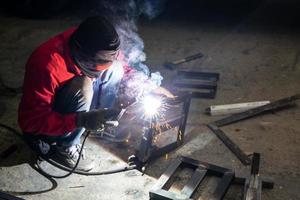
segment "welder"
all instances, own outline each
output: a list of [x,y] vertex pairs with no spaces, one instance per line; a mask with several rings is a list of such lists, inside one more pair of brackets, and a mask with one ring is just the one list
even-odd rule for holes
[[[24,138],[31,147],[39,153],[51,156],[52,159],[61,164],[70,168],[74,167],[79,156],[79,152],[81,148],[80,139],[85,130],[89,130],[96,131],[103,128],[105,121],[117,114],[114,110],[116,96],[118,91],[119,84],[125,74],[135,72],[124,62],[120,46],[120,38],[115,28],[108,20],[101,16],[94,16],[86,19],[77,27],[71,28],[60,34],[51,38],[39,46],[31,55],[27,62],[23,87],[23,95],[19,107],[19,114],[18,119],[20,128],[22,129]],[[88,171],[93,168],[93,162],[85,158],[85,153],[82,152],[79,164],[77,166],[77,170]],[[172,97],[171,93],[160,87],[156,87],[155,92],[168,97]],[[51,154],[47,153],[51,150]]]

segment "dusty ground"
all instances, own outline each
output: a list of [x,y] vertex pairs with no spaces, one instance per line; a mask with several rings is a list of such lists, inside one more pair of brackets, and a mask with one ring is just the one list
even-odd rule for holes
[[[146,175],[142,176],[138,170],[115,175],[98,177],[85,177],[74,175],[66,179],[58,180],[58,186],[55,190],[42,194],[21,196],[26,199],[108,199],[148,199],[148,192],[160,175],[177,155],[183,155],[237,170],[235,174],[242,175],[248,173],[250,169],[243,166],[236,158],[203,124],[217,119],[203,114],[204,110],[208,105],[265,100],[273,100],[292,95],[299,92],[300,63],[299,59],[300,49],[299,24],[299,5],[290,1],[272,1],[268,3],[255,3],[238,8],[233,5],[220,5],[216,7],[195,2],[188,6],[181,4],[174,4],[166,10],[165,14],[151,21],[141,20],[139,24],[139,32],[145,43],[145,50],[147,54],[147,63],[154,69],[162,72],[167,84],[175,73],[166,70],[161,66],[165,61],[179,58],[200,51],[206,55],[203,61],[198,60],[184,65],[181,67],[220,72],[221,78],[215,100],[193,99],[188,122],[188,138],[183,146],[169,155],[169,159],[161,158],[149,166]],[[265,190],[262,195],[262,199],[282,199],[293,200],[300,199],[299,187],[300,183],[300,135],[300,115],[299,106],[260,116],[222,128],[245,152],[261,152],[261,176],[274,178],[275,186],[273,190]],[[17,87],[22,85],[25,62],[34,48],[43,41],[61,31],[80,22],[84,15],[77,15],[71,12],[48,20],[29,20],[6,15],[0,15],[0,67],[1,78],[6,85]],[[25,144],[9,132],[1,128],[0,152],[12,144],[18,144],[18,151],[8,158],[0,162],[0,190],[22,192],[44,190],[51,187],[51,183],[37,173],[28,165],[31,155]],[[99,169],[122,165],[126,146],[110,145],[93,139],[88,141],[88,151],[97,162]],[[17,110],[20,94],[7,96],[1,87],[0,110],[0,122],[17,128]],[[239,189],[231,189],[225,199],[241,199]],[[113,149],[114,155],[108,152]]]

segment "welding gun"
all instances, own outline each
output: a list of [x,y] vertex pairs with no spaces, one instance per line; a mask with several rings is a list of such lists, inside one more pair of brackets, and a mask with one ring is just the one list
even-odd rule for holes
[[77,114],[77,118],[76,123],[77,127],[84,127],[88,130],[100,130],[104,128],[106,126],[115,127],[119,125],[119,122],[118,122],[125,112],[126,111],[125,109],[117,110],[108,109],[105,109],[101,110],[93,110],[86,112],[81,112]]

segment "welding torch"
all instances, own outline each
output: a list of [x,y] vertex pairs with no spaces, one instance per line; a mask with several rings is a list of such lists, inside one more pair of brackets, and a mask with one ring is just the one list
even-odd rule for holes
[[126,111],[126,109],[124,108],[122,108],[117,117],[113,120],[109,120],[105,121],[104,126],[116,127],[119,126],[119,121],[122,117]]

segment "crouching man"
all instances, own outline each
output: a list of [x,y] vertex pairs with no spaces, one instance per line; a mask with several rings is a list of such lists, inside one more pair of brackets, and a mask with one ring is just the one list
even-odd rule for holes
[[[50,39],[41,45],[35,50],[27,61],[23,87],[23,95],[19,107],[19,113],[18,120],[25,139],[33,149],[43,154],[47,154],[48,150],[48,143],[55,147],[51,157],[57,162],[71,168],[75,166],[81,148],[80,139],[85,130],[97,130],[102,127],[106,120],[116,114],[112,109],[114,104],[120,81],[121,81],[124,74],[133,72],[120,59],[120,39],[114,27],[109,21],[102,17],[98,16],[88,18],[81,23],[78,27],[70,29]],[[93,163],[85,158],[83,151],[77,170],[88,171],[93,168]],[[157,92],[172,98],[172,94],[162,88],[157,88]]]

